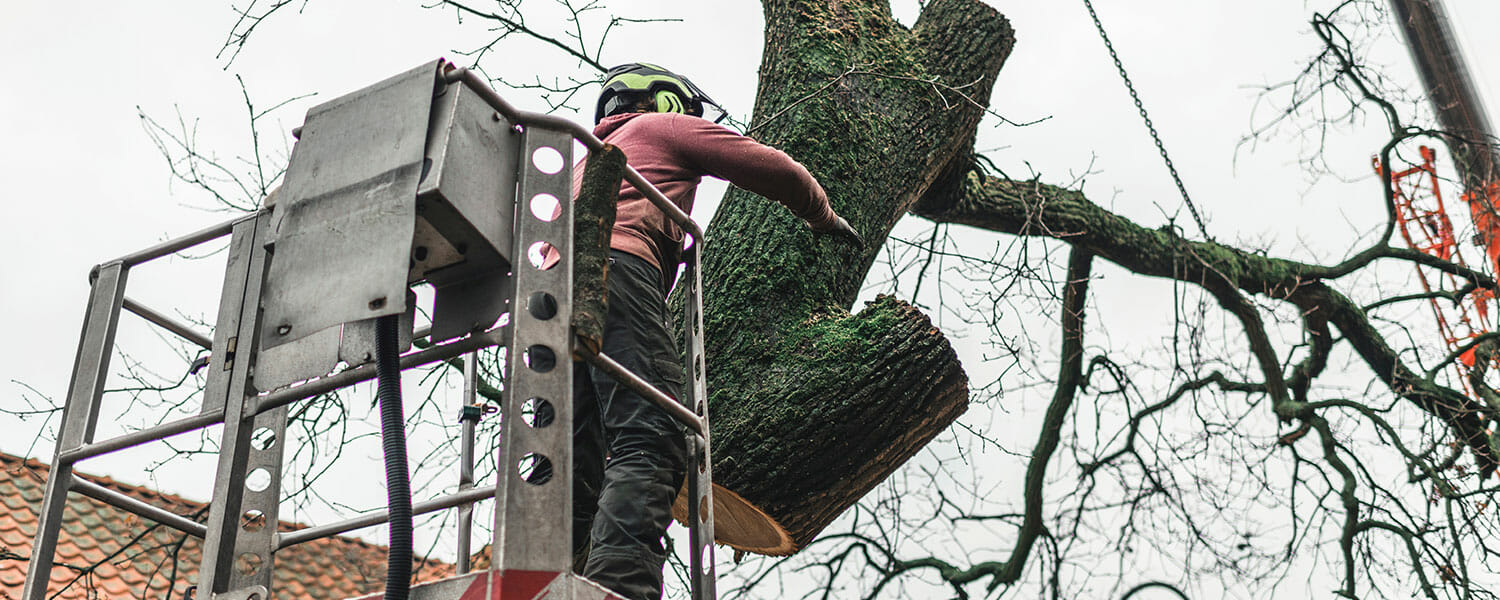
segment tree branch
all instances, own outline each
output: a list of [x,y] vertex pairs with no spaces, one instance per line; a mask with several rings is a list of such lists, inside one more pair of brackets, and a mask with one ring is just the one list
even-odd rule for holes
[[[1482,475],[1487,476],[1498,464],[1478,409],[1462,392],[1439,385],[1407,368],[1360,307],[1322,282],[1350,273],[1362,265],[1347,260],[1331,267],[1271,257],[1212,242],[1193,242],[1168,229],[1150,230],[1094,204],[1080,192],[1032,181],[1012,181],[970,170],[950,195],[925,197],[913,210],[917,215],[939,223],[963,224],[1016,235],[1051,237],[1088,250],[1136,274],[1181,280],[1204,287],[1225,303],[1223,286],[1293,303],[1306,314],[1317,312],[1338,328],[1367,365],[1391,391],[1447,423],[1475,453]],[[1494,279],[1418,253],[1385,246],[1372,255],[1408,260],[1449,270],[1482,287],[1494,289]],[[1279,363],[1273,354],[1262,356],[1252,330],[1252,344],[1274,397],[1282,379],[1278,368],[1273,377],[1266,365]],[[1288,404],[1277,412],[1284,418],[1297,407]],[[1246,316],[1242,309],[1230,309],[1243,323]],[[1174,261],[1172,256],[1193,256],[1193,261]],[[1231,299],[1226,308],[1239,304]]]

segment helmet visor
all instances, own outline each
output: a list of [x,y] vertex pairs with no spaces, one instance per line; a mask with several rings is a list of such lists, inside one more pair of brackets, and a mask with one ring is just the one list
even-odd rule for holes
[[702,112],[701,117],[717,124],[727,117],[727,112],[691,81],[687,78],[679,75],[678,78],[684,85],[687,89],[688,93],[692,95],[692,100],[702,106]]
[[699,99],[703,108],[703,113],[701,117],[715,123],[719,123],[727,117],[727,112],[721,107],[716,104],[710,99],[706,97],[700,97]]

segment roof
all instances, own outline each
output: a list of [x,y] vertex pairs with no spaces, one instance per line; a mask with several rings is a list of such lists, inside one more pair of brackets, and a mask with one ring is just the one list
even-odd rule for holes
[[[197,584],[200,540],[76,493],[69,496],[58,541],[48,598],[57,600],[142,599],[181,600],[188,587]],[[277,552],[274,596],[280,599],[337,600],[367,594],[384,588],[386,547],[344,537],[333,537],[308,542]],[[20,599],[49,468],[43,463],[0,453],[0,572],[0,600]],[[207,518],[208,504],[81,473],[80,477],[201,522]],[[453,575],[453,566],[442,562],[416,560],[413,570],[418,580],[425,581]],[[294,530],[304,526],[281,522],[281,531]]]

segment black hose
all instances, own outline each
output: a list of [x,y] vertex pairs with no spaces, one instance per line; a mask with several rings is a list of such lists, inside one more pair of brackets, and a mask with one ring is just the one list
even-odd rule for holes
[[1166,582],[1155,581],[1144,583],[1136,586],[1127,592],[1122,598],[1122,600],[1128,600],[1141,591],[1151,588],[1158,588],[1167,590],[1183,600],[1189,600],[1189,597],[1182,591],[1175,586]]
[[398,314],[378,318],[376,324],[377,397],[381,419],[381,434],[388,499],[389,531],[388,563],[384,600],[404,600],[408,598],[412,561],[412,509],[407,467],[406,444],[401,393],[398,342]]

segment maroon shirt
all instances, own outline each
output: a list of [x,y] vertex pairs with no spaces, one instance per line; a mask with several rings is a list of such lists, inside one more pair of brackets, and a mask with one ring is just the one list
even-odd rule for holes
[[[701,118],[675,113],[626,113],[605,118],[594,128],[594,135],[623,150],[630,165],[684,211],[690,214],[698,184],[705,175],[724,179],[737,186],[782,204],[814,228],[822,232],[833,227],[837,217],[830,207],[825,192],[807,169],[783,152]],[[683,231],[629,182],[622,183],[610,248],[633,254],[675,275],[684,237]],[[574,169],[574,189],[578,190],[583,172],[582,162]]]

